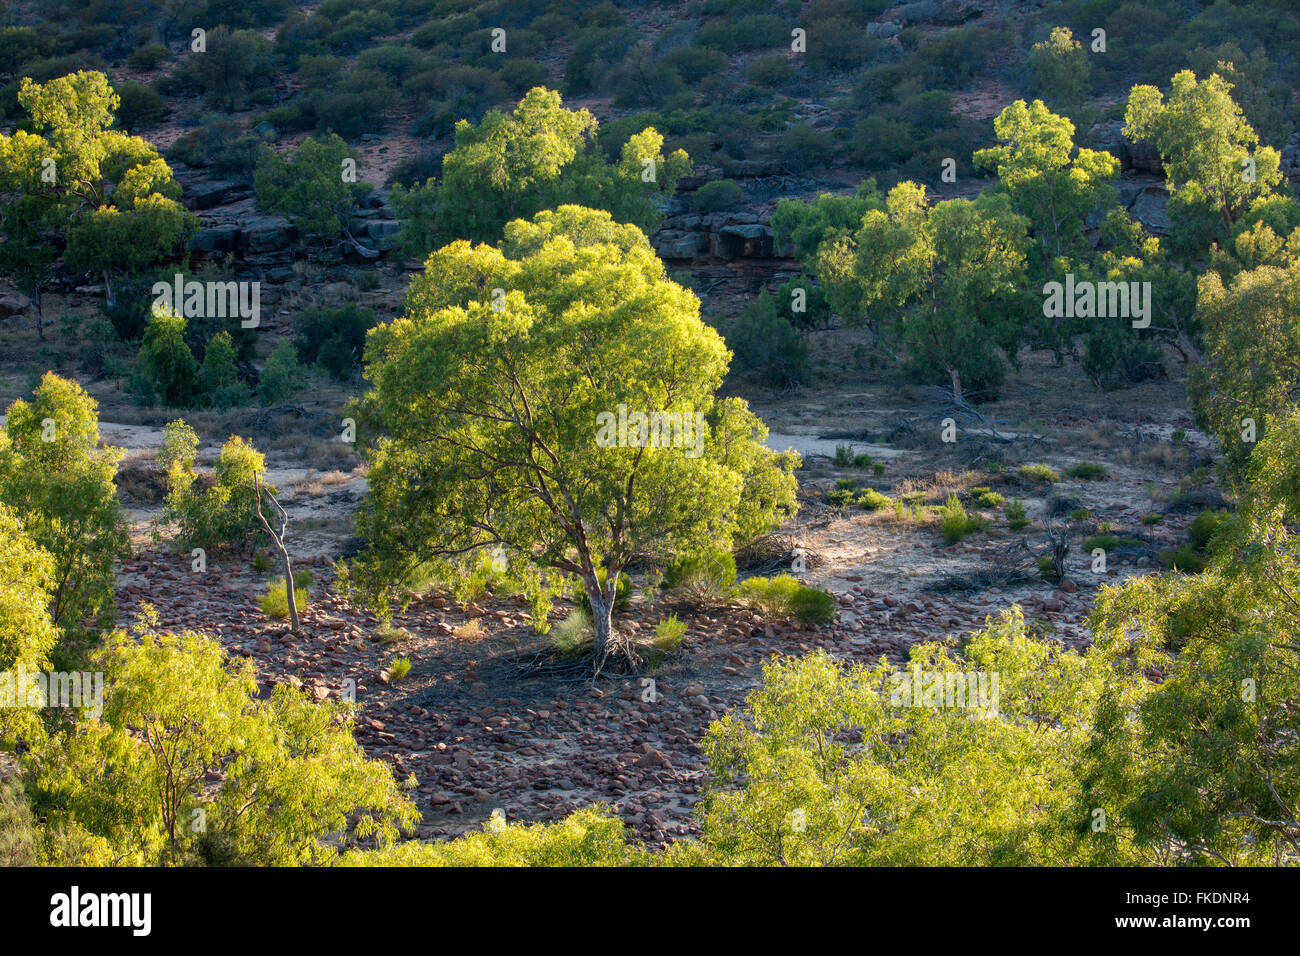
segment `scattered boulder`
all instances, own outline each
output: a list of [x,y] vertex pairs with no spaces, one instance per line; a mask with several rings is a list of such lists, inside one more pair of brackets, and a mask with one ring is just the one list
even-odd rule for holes
[[1153,185],[1145,188],[1136,198],[1131,209],[1132,215],[1150,232],[1156,235],[1165,236],[1170,235],[1170,222],[1167,209],[1169,198],[1169,192],[1162,186]]
[[10,317],[25,314],[32,304],[31,300],[26,296],[19,293],[9,293],[0,296],[0,317]]
[[724,226],[716,234],[714,254],[721,258],[729,259],[744,258],[770,258],[773,254],[773,232],[769,226],[758,224],[739,224]]

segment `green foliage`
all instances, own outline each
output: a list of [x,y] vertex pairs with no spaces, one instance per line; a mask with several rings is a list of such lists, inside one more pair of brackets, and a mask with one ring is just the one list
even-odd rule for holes
[[665,587],[682,591],[694,601],[701,604],[715,603],[729,593],[736,580],[737,572],[735,557],[730,551],[709,548],[697,553],[682,555],[670,562],[666,568],[663,582]]
[[856,233],[819,245],[817,272],[838,312],[850,322],[862,321],[897,335],[906,347],[915,373],[923,379],[944,373],[959,398],[964,387],[993,388],[1000,380],[1004,366],[997,353],[1013,359],[1025,329],[1009,304],[1023,284],[1026,219],[1014,213],[1006,196],[984,192],[976,201],[956,199],[929,206],[924,188],[906,181],[889,192],[885,210],[868,209]]
[[584,647],[592,642],[594,631],[590,614],[580,608],[575,608],[550,630],[551,645],[557,653],[564,657],[570,657],[578,655]]
[[737,183],[728,179],[710,181],[698,188],[692,198],[694,207],[703,214],[734,209],[743,201],[743,191]]
[[1053,483],[1061,481],[1061,476],[1056,470],[1045,464],[1022,465],[1019,470],[1020,476],[1030,481],[1045,483]]
[[764,290],[756,299],[746,305],[727,331],[726,340],[735,357],[735,369],[755,372],[765,383],[774,387],[785,387],[800,383],[807,374],[808,343],[795,329],[788,319],[781,315],[775,298]]
[[1266,265],[1241,272],[1229,282],[1215,272],[1208,272],[1199,279],[1197,310],[1203,326],[1206,345],[1206,360],[1191,372],[1188,389],[1197,424],[1218,439],[1233,476],[1240,480],[1256,442],[1264,437],[1269,417],[1286,415],[1295,407],[1296,361],[1300,359],[1300,327],[1293,319],[1300,307],[1300,257],[1294,254],[1299,245],[1292,241],[1290,260],[1284,265]]
[[348,161],[355,161],[345,141],[335,133],[319,139],[307,138],[289,160],[265,145],[253,179],[259,204],[271,211],[288,217],[307,235],[327,239],[343,236],[355,241],[349,229],[350,220],[371,187],[364,182],[352,181],[345,175]]
[[36,829],[21,782],[17,776],[0,775],[0,866],[34,866],[37,862],[37,844]]
[[114,562],[129,552],[127,525],[113,485],[123,451],[110,447],[100,448],[96,402],[78,384],[47,371],[29,401],[17,400],[7,410],[6,426],[0,433],[0,500],[22,517],[24,533],[53,560],[49,615],[56,627],[74,633],[88,624],[108,625],[114,617]]
[[981,516],[968,514],[956,494],[951,494],[939,511],[940,517],[939,526],[942,537],[947,544],[954,544],[968,534],[981,529],[987,524]]
[[[1174,75],[1167,99],[1156,87],[1141,85],[1132,88],[1125,116],[1124,134],[1132,139],[1147,138],[1158,147],[1167,173],[1171,199],[1169,211],[1173,233],[1188,254],[1202,255],[1211,241],[1221,241],[1255,200],[1268,195],[1281,181],[1280,154],[1275,148],[1259,145],[1259,137],[1231,96],[1231,84],[1216,73],[1201,81],[1188,69]],[[1194,222],[1205,222],[1205,216],[1211,217],[1205,234],[1185,228]],[[1253,176],[1242,174],[1249,164]]]
[[[258,597],[258,604],[263,613],[272,620],[286,620],[289,616],[289,609],[286,582],[282,579],[278,579],[270,584],[265,592]],[[294,592],[295,604],[300,613],[307,606],[309,594],[306,588],[295,586]]]
[[1005,512],[1008,526],[1011,530],[1019,530],[1025,527],[1030,523],[1028,519],[1023,505],[1018,498],[1012,501],[1007,507]]
[[1029,52],[1028,59],[1032,89],[1054,102],[1066,107],[1081,103],[1088,93],[1090,62],[1089,55],[1067,27],[1057,27],[1052,30],[1048,39],[1033,46]]
[[409,673],[412,667],[412,663],[409,657],[399,657],[393,659],[388,666],[389,679],[393,682],[398,682],[405,678]]
[[166,424],[163,429],[162,441],[156,456],[156,462],[164,472],[169,472],[176,462],[183,470],[192,471],[196,462],[199,440],[195,430],[182,419],[176,419]]
[[654,643],[657,648],[671,651],[680,649],[687,629],[686,623],[680,621],[674,613],[660,620],[656,625]]
[[[383,440],[367,451],[369,494],[357,525],[371,546],[353,580],[364,585],[379,603],[425,559],[496,543],[531,558],[539,567],[579,575],[589,596],[601,573],[613,579],[635,555],[661,566],[675,554],[747,542],[775,526],[794,506],[793,454],[776,455],[761,444],[766,429],[741,401],[713,398],[727,367],[722,339],[700,320],[696,296],[670,281],[645,237],[636,227],[615,224],[608,213],[566,206],[510,223],[500,249],[456,242],[432,255],[407,295],[405,316],[371,331],[366,352],[367,376],[375,388],[362,402],[362,422]],[[633,412],[683,414],[704,424],[688,444],[679,431],[652,446],[644,432],[620,443],[617,424],[620,404]],[[596,615],[598,644],[608,638],[609,618]],[[494,308],[492,289],[506,290]],[[614,594],[601,596],[607,611]]]
[[259,378],[258,391],[259,400],[263,407],[284,403],[304,386],[304,377],[293,342],[287,339],[281,339],[277,344],[268,357]]
[[1063,475],[1067,478],[1086,481],[1100,480],[1106,478],[1108,474],[1106,467],[1100,463],[1085,461],[1070,466],[1064,470]]
[[223,410],[245,403],[251,398],[251,389],[238,379],[237,355],[229,333],[222,330],[210,340],[205,350],[203,362],[198,372],[198,380],[202,390],[202,397],[214,407]]
[[520,571],[518,575],[524,594],[530,605],[533,633],[540,635],[548,633],[550,629],[549,614],[553,606],[554,598],[564,595],[571,585],[566,575],[542,572],[534,566],[529,565]]
[[[662,136],[650,127],[628,138],[616,163],[607,163],[594,141],[599,126],[588,110],[570,111],[563,107],[559,94],[539,86],[529,91],[512,113],[490,111],[477,126],[463,120],[456,124],[454,149],[444,157],[442,177],[407,190],[398,185],[393,188],[393,204],[403,222],[400,244],[409,254],[423,258],[440,244],[458,239],[496,242],[507,222],[571,203],[607,210],[616,222],[631,223],[650,233],[663,220],[654,200],[673,194],[677,181],[691,169],[688,157],[680,150],[666,157],[661,154]],[[643,172],[652,169],[655,177],[648,183],[643,178]]]
[[[29,790],[41,827],[42,862],[65,865],[157,865],[224,861],[246,865],[294,865],[325,862],[337,855],[337,835],[387,844],[419,819],[417,810],[401,796],[386,764],[368,759],[353,739],[346,706],[311,702],[287,684],[277,684],[269,698],[262,701],[252,661],[228,659],[218,642],[196,635],[156,635],[144,629],[133,636],[118,632],[93,658],[90,669],[105,673],[104,709],[99,721],[80,721],[54,735],[28,758]],[[205,828],[191,826],[202,810]]]
[[995,118],[994,128],[999,140],[1006,144],[974,153],[975,166],[994,171],[1017,211],[1028,218],[1032,226],[1034,259],[1042,275],[1047,274],[1049,262],[1062,256],[1080,256],[1089,249],[1084,234],[1087,217],[1115,200],[1110,182],[1119,173],[1119,160],[1107,153],[1075,147],[1073,140],[1074,126],[1067,118],[1051,113],[1040,99],[1028,104],[1019,99]]
[[[177,544],[185,549],[201,547],[209,551],[242,547],[261,531],[256,514],[256,484],[265,477],[265,458],[241,437],[233,436],[222,446],[211,481],[199,481],[192,462],[178,456],[170,458],[167,477],[168,487],[163,509],[155,529],[155,538],[160,538],[165,527],[172,526]],[[262,485],[274,495],[275,489],[266,485]]]
[[436,866],[440,867],[497,866],[560,867],[625,866],[641,862],[643,851],[629,843],[623,822],[610,808],[598,805],[578,810],[560,822],[549,824],[528,824],[502,823],[451,841],[439,842],[408,841],[378,850],[351,850],[338,857],[338,864],[344,866]]
[[791,575],[783,573],[770,578],[757,576],[745,579],[736,589],[737,597],[742,603],[754,609],[760,616],[781,619],[792,619],[802,623],[823,624],[835,620],[836,606],[833,596],[827,592],[804,585]]
[[893,501],[890,497],[874,489],[868,488],[859,495],[856,501],[857,505],[867,511],[875,511],[892,507]]
[[[34,685],[18,688],[16,669],[21,666],[31,673],[46,668],[61,634],[49,616],[54,597],[56,567],[53,557],[38,546],[24,530],[19,516],[7,505],[0,501],[0,669],[14,684],[13,693],[37,693]],[[36,711],[27,708],[3,706],[0,710],[0,747],[9,747],[18,739],[34,740],[41,735],[41,725]],[[4,827],[0,825],[0,845],[4,840]],[[7,811],[0,806],[0,821]],[[0,802],[8,796],[0,790]],[[4,859],[4,850],[0,848],[0,862]]]
[[[970,641],[961,654],[941,644],[922,644],[911,651],[911,666],[928,675],[995,674],[1000,678],[993,706],[945,706],[942,692],[934,705],[897,694],[913,682],[910,671],[897,674],[884,662],[873,666],[839,664],[824,652],[766,663],[764,685],[747,699],[745,708],[715,721],[703,745],[715,776],[702,806],[703,848],[708,860],[736,865],[1001,865],[1077,861],[1082,841],[1071,828],[1071,798],[1077,791],[1070,762],[1087,730],[1080,715],[1093,693],[1078,655],[1046,645],[1030,637],[1018,609],[1013,609]],[[955,826],[971,838],[958,841],[942,839]]]
[[166,106],[163,97],[152,87],[133,81],[124,81],[117,84],[116,89],[120,102],[116,112],[116,120],[119,127],[127,131],[138,131],[157,126],[166,116]]
[[[0,197],[11,211],[6,213],[7,225],[18,242],[36,242],[43,231],[57,229],[66,239],[65,263],[74,270],[104,275],[108,302],[113,302],[110,273],[135,271],[175,253],[198,227],[198,220],[177,202],[181,192],[166,164],[145,140],[110,129],[121,101],[102,72],[82,71],[41,84],[24,76],[17,97],[31,117],[32,133],[19,128],[10,136],[0,135]],[[14,276],[22,281],[31,281],[31,275]]]
[[198,394],[199,366],[185,338],[187,323],[184,317],[164,308],[154,310],[144,334],[137,360],[139,369],[151,389],[166,407],[185,408],[194,405]]
[[373,311],[354,304],[348,304],[337,308],[324,307],[307,310],[294,317],[294,343],[300,360],[305,364],[317,363],[332,375],[340,380],[350,377],[364,350],[366,334],[377,320]]

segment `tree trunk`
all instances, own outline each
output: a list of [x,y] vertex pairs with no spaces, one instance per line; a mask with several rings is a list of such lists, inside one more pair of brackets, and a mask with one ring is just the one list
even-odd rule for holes
[[598,670],[603,663],[611,649],[613,640],[612,615],[613,601],[607,599],[594,579],[590,581],[584,581],[589,602],[592,609],[592,621],[594,633],[593,648]]
[[106,298],[106,305],[109,309],[114,308],[115,300],[108,272],[106,268],[103,272],[103,276],[105,284]]
[[300,630],[300,625],[296,600],[295,590],[290,560],[287,550],[277,542],[280,548],[283,565],[286,589],[286,595],[292,631],[296,632]]
[[959,371],[954,367],[950,367],[948,370],[950,374],[952,385],[954,400],[960,405],[962,402],[962,385]]
[[34,302],[36,310],[36,323],[38,334],[38,341],[45,342],[44,329],[43,308],[41,291],[39,286],[34,292]]

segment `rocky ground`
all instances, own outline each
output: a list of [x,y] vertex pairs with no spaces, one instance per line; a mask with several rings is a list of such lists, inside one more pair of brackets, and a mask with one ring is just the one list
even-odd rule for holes
[[[963,464],[962,443],[984,447],[975,430],[951,446],[923,435],[887,443],[882,437],[901,417],[921,424],[931,412],[907,388],[887,379],[863,385],[846,371],[823,386],[780,398],[755,395],[753,403],[775,429],[770,444],[802,450],[801,514],[778,534],[778,562],[804,548],[809,582],[833,591],[841,608],[835,624],[810,628],[763,620],[738,607],[701,607],[665,594],[649,605],[640,593],[619,625],[634,633],[649,632],[661,617],[674,612],[690,626],[681,652],[640,678],[603,678],[594,685],[584,672],[536,676],[530,664],[549,642],[533,634],[527,605],[519,596],[500,594],[463,607],[446,595],[433,595],[395,616],[391,630],[335,594],[330,561],[349,545],[350,516],[365,489],[362,472],[306,465],[289,450],[267,455],[291,517],[289,545],[315,576],[299,636],[263,616],[255,601],[272,576],[254,571],[247,555],[213,556],[205,573],[192,573],[189,557],[152,545],[146,529],[158,506],[135,480],[136,556],[122,566],[119,595],[124,621],[143,600],[156,606],[163,628],[189,628],[216,637],[234,654],[253,659],[265,688],[287,680],[321,699],[356,690],[358,738],[370,754],[389,762],[402,780],[412,776],[426,836],[449,835],[480,826],[498,808],[511,820],[554,820],[589,802],[606,801],[647,841],[655,845],[696,832],[692,808],[708,776],[699,745],[712,719],[742,703],[770,657],[824,649],[846,660],[904,659],[912,643],[967,634],[1011,603],[1019,603],[1041,638],[1086,647],[1086,619],[1099,586],[1154,566],[1156,553],[1181,541],[1194,504],[1216,501],[1209,478],[1194,487],[1186,478],[1208,455],[1208,444],[1189,424],[1178,376],[1109,396],[1091,389],[1074,369],[1052,369],[1048,357],[1029,356],[1024,369],[985,411],[999,434],[1022,436],[997,447],[1003,465]],[[828,505],[824,492],[847,475],[895,496],[919,490],[931,504],[978,484],[1022,500],[1034,524],[1020,532],[1009,531],[1000,509],[985,509],[989,528],[946,546],[933,525]],[[1033,572],[1030,552],[1045,545],[1042,521],[1056,499],[1091,515],[1076,525],[1065,581],[1049,585]],[[1107,479],[1043,485],[1018,477],[1019,461],[1045,462],[1059,469],[1082,459],[1105,463]],[[1094,574],[1078,543],[1101,522],[1143,544],[1115,553],[1105,574]],[[133,469],[146,472],[159,435],[157,427],[104,424],[105,439],[126,445]],[[835,445],[849,444],[887,463],[882,475],[832,465]],[[395,657],[408,657],[414,666],[399,682],[387,670]],[[551,616],[558,621],[570,605],[560,600]],[[1180,426],[1188,436],[1176,445],[1169,439]],[[204,446],[202,459],[215,454],[216,438]]]

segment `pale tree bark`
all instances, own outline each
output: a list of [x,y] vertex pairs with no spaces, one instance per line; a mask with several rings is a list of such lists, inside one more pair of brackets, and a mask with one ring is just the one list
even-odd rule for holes
[[300,625],[290,558],[284,539],[288,521],[287,514],[274,495],[267,491],[266,496],[274,506],[279,515],[279,531],[274,530],[262,512],[262,488],[259,477],[255,481],[255,489],[257,509],[257,516],[270,537],[281,559],[285,582],[286,596],[292,630],[296,632],[300,630]]

